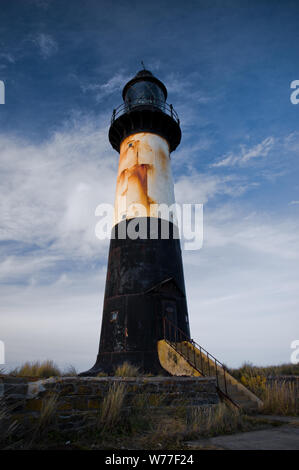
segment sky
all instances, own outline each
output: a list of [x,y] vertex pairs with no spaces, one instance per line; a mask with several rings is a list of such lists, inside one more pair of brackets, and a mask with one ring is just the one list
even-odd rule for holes
[[5,344],[7,369],[18,366],[25,361],[52,359],[62,368],[72,364],[80,371],[92,367],[98,350],[109,241],[99,241],[95,235],[97,204],[114,202],[118,155],[109,144],[108,133],[112,109],[122,102],[121,91],[125,83],[141,69],[141,60],[168,88],[168,100],[179,114],[182,130],[182,143],[170,157],[178,203],[204,203],[204,243],[199,251],[182,251],[192,338],[230,367],[237,367],[246,361],[260,366],[290,362],[291,342],[299,338],[298,312],[299,234],[299,106],[291,103],[291,82],[299,79],[299,14],[297,1],[257,0],[138,1],[72,0],[9,0],[0,4],[0,79],[5,83],[5,104],[0,106],[0,338]]

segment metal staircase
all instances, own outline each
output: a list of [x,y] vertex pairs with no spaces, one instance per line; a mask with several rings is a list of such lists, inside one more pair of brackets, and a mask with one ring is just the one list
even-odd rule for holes
[[246,409],[255,410],[262,406],[261,400],[233,377],[229,373],[224,365],[201,346],[191,339],[173,323],[165,317],[163,317],[163,338],[173,350],[183,357],[186,362],[202,376],[216,376],[216,384],[218,392],[222,398],[227,400],[237,407]]

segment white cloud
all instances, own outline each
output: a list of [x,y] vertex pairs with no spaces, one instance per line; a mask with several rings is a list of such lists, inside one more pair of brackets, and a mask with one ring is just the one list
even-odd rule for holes
[[83,127],[77,126],[71,130],[56,133],[49,141],[35,145],[0,135],[0,170],[4,176],[0,191],[0,208],[1,214],[0,239],[13,241],[25,244],[34,244],[38,247],[63,258],[85,258],[90,259],[101,250],[101,242],[95,237],[94,230],[97,220],[94,214],[95,209],[100,202],[113,202],[117,161],[117,154],[108,146],[105,128],[99,128],[90,123],[84,123]]
[[182,204],[187,203],[202,203],[204,204],[217,196],[229,196],[236,198],[248,190],[257,187],[259,183],[249,182],[240,177],[233,175],[221,176],[210,174],[202,174],[198,173],[194,170],[190,175],[185,175],[178,177],[175,183],[175,193],[177,202]]
[[295,131],[285,137],[284,142],[285,149],[289,151],[296,152],[296,154],[299,150],[299,132],[297,131]]
[[96,101],[100,102],[106,97],[116,92],[120,92],[125,84],[131,77],[125,75],[121,72],[117,72],[111,79],[104,83],[90,84],[81,84],[81,89],[82,87],[83,92],[90,91],[95,93]]
[[256,158],[263,157],[267,156],[274,145],[275,141],[274,137],[266,137],[263,141],[256,145],[248,149],[246,146],[241,146],[241,150],[239,154],[230,153],[218,162],[211,164],[211,167],[218,167],[233,166],[237,165],[242,166],[247,164],[251,159]]
[[36,43],[40,50],[40,52],[43,58],[46,59],[53,55],[53,54],[57,52],[58,48],[58,44],[57,43],[53,38],[53,37],[48,34],[43,33],[39,33],[34,39],[35,44]]
[[0,60],[4,60],[8,62],[9,63],[15,63],[15,57],[10,53],[0,53]]

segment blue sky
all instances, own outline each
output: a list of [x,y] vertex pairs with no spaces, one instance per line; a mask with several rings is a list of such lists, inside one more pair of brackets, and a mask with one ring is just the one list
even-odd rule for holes
[[192,336],[214,354],[229,365],[237,366],[246,360],[260,364],[289,362],[291,341],[298,338],[298,225],[299,197],[298,175],[299,135],[299,106],[290,102],[290,82],[299,78],[298,55],[298,4],[294,1],[140,1],[99,1],[11,0],[0,5],[0,78],[6,85],[6,104],[0,106],[1,238],[0,248],[1,308],[0,339],[5,341],[8,367],[26,360],[53,358],[62,366],[71,363],[81,369],[91,366],[97,352],[107,257],[108,244],[95,239],[95,207],[102,202],[113,203],[118,155],[110,146],[107,135],[112,108],[121,103],[121,88],[140,69],[140,60],[167,85],[169,102],[173,104],[181,119],[183,135],[181,146],[171,155],[176,197],[179,202],[204,203],[204,246],[199,252],[183,252]]

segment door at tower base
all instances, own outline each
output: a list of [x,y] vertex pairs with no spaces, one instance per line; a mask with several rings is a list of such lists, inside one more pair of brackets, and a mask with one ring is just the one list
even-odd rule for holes
[[[103,371],[109,373],[113,373],[116,367],[126,361],[138,366],[142,372],[156,374],[167,373],[161,366],[158,355],[157,342],[165,336],[163,328],[163,317],[167,318],[190,337],[180,244],[180,240],[175,238],[176,228],[171,222],[158,219],[158,226],[160,231],[164,223],[171,225],[169,239],[136,239],[138,240],[111,238],[108,265],[99,352],[93,372]],[[120,224],[128,224],[129,220],[123,220]],[[115,230],[117,235],[117,226]]]

